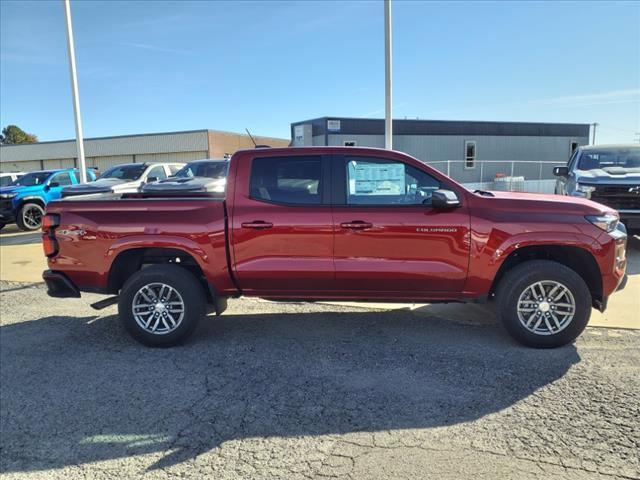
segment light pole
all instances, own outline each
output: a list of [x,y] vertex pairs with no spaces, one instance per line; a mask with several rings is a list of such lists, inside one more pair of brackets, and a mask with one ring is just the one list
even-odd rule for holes
[[77,166],[79,170],[81,184],[87,182],[86,168],[83,141],[83,134],[81,121],[79,99],[77,78],[74,43],[70,7],[70,0],[62,0],[65,12],[66,28],[68,55],[71,80],[72,96],[75,120],[76,138],[77,158],[78,162]]
[[392,27],[391,0],[384,0],[385,34],[385,148],[390,150],[393,149],[392,107]]
[[595,145],[596,135],[596,128],[599,124],[595,122],[591,125],[593,126],[592,145]]

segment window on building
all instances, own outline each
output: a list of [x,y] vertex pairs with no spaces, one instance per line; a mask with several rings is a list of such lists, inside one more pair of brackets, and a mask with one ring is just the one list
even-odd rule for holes
[[64,186],[71,185],[72,183],[71,177],[69,173],[70,172],[63,172],[55,175],[51,178],[50,183],[58,183],[59,186]]
[[465,141],[465,161],[464,165],[465,169],[471,169],[475,168],[476,162],[476,141]]
[[364,205],[414,205],[421,204],[430,205],[433,191],[440,188],[440,182],[428,174],[404,163],[392,160],[368,157],[347,157],[346,168],[346,180],[347,204]]
[[257,158],[253,160],[251,170],[250,187],[251,197],[255,199],[287,204],[321,204],[321,156],[286,156],[284,157],[271,157]]
[[354,140],[345,140],[343,143],[344,146],[349,147],[353,147],[357,146],[357,142]]
[[570,144],[570,156],[571,158],[578,147],[578,142],[572,141]]

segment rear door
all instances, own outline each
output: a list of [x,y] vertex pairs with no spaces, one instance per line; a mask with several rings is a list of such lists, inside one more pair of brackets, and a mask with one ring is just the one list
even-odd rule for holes
[[[462,198],[462,207],[451,210],[438,210],[431,207],[431,194],[437,188],[451,188],[425,169],[389,158],[344,155],[337,157],[333,166],[335,183],[333,212],[335,232],[335,249],[336,287],[346,295],[369,296],[376,294],[390,298],[431,296],[429,292],[461,292],[467,275],[469,255],[469,214]],[[463,192],[457,192],[460,198],[465,196]]]
[[231,231],[231,241],[235,274],[242,290],[263,295],[296,295],[309,296],[309,291],[320,294],[332,289],[334,285],[333,250],[333,224],[329,198],[330,158],[322,155],[289,155],[265,151],[264,155],[239,157],[236,166]]

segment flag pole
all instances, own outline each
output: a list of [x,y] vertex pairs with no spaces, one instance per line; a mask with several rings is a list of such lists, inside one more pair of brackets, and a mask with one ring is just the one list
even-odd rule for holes
[[391,0],[384,0],[385,34],[385,148],[390,150],[393,149],[392,105],[392,37]]
[[71,80],[72,96],[74,110],[76,137],[77,159],[76,167],[78,167],[80,176],[80,183],[87,183],[87,176],[83,140],[83,135],[81,119],[78,88],[74,42],[71,17],[70,4],[70,0],[62,0],[63,2],[65,13],[67,42],[68,56]]

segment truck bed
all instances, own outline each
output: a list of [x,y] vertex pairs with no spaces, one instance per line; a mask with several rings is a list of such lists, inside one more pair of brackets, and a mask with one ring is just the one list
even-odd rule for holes
[[47,207],[47,214],[60,214],[60,225],[55,229],[60,252],[49,260],[51,270],[62,270],[81,290],[111,293],[109,273],[114,262],[126,260],[126,251],[139,250],[142,243],[149,248],[180,249],[190,255],[200,268],[209,283],[217,286],[221,293],[234,293],[235,289],[229,273],[225,243],[227,234],[226,221],[226,207],[224,199],[198,196],[177,198],[164,195],[142,198],[135,194],[102,194],[80,197],[71,197],[50,203]]

